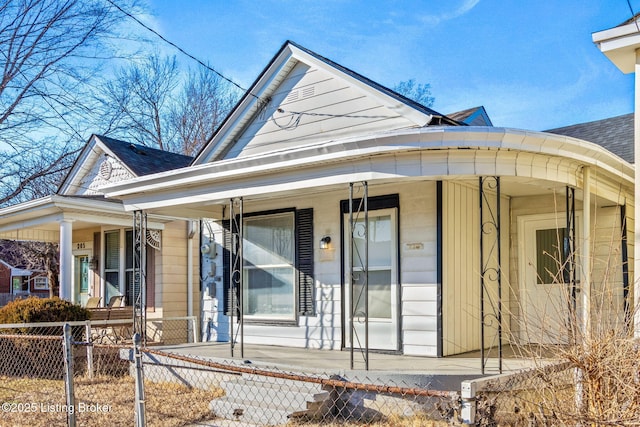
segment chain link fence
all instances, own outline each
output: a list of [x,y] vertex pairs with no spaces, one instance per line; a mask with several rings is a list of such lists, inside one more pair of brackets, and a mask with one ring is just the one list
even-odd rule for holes
[[400,381],[387,378],[376,378],[375,373],[368,372],[366,377],[348,378],[333,374],[311,374],[284,370],[272,367],[258,367],[232,360],[213,360],[202,357],[186,356],[147,348],[140,351],[145,379],[145,396],[149,396],[147,389],[149,383],[164,384],[171,383],[205,391],[207,398],[205,415],[201,421],[214,425],[217,420],[235,421],[244,425],[268,426],[293,425],[323,426],[331,423],[342,424],[346,422],[358,425],[402,426],[435,425],[438,420],[444,425],[457,420],[460,407],[459,392],[431,390],[406,381]]
[[198,335],[192,318],[149,319],[146,330],[146,343],[133,344],[129,322],[103,321],[69,322],[65,341],[63,324],[36,324],[0,325],[0,401],[3,405],[2,425],[23,426],[109,425],[188,426],[267,426],[294,425],[317,426],[345,424],[389,426],[447,425],[459,422],[460,398],[459,392],[431,390],[416,383],[376,377],[371,371],[364,377],[346,377],[333,374],[313,374],[287,371],[271,367],[258,367],[235,360],[222,360],[175,354],[162,350],[162,345],[189,342]]
[[549,363],[520,371],[463,382],[462,387],[462,408],[463,417],[479,426],[524,426],[528,427],[554,425],[563,425],[556,417],[560,408],[568,413],[575,413],[576,395],[576,370],[570,362]]

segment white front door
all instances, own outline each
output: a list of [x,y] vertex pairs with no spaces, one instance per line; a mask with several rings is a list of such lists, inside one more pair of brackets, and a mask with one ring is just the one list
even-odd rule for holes
[[[397,209],[374,210],[369,212],[368,252],[368,322],[365,304],[365,280],[367,276],[365,270],[365,223],[363,217],[356,221],[353,239],[353,245],[349,248],[350,236],[349,217],[345,215],[345,281],[346,293],[345,339],[346,347],[351,347],[351,316],[353,316],[353,348],[365,348],[365,328],[368,323],[368,349],[378,350],[399,350],[398,328],[399,308],[397,274]],[[349,261],[353,250],[353,286],[349,286]]]
[[554,214],[525,216],[518,218],[519,237],[521,241],[519,254],[521,309],[520,339],[524,343],[555,344],[565,344],[569,342],[572,325],[579,321],[574,314],[581,311],[572,309],[575,300],[572,295],[571,285],[563,277],[563,271],[568,262],[565,248],[567,231],[564,216]]

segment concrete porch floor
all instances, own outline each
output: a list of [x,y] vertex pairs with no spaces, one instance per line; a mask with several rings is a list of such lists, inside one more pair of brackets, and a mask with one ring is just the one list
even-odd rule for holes
[[[400,378],[421,377],[431,385],[459,391],[460,381],[482,377],[480,351],[442,358],[410,356],[369,352],[369,371],[364,370],[363,356],[354,351],[354,370],[350,370],[350,351],[309,349],[275,346],[244,344],[244,357],[240,357],[240,346],[236,345],[232,358],[229,344],[213,342],[161,346],[156,349],[182,355],[219,361],[223,361],[263,368],[267,367],[287,371],[321,374],[335,374],[351,378],[367,378],[371,379],[395,377]],[[515,350],[506,345],[503,349],[503,374],[541,365],[545,360],[534,360],[517,356]],[[498,368],[497,349],[493,349],[491,358],[485,365],[485,376],[500,374]]]

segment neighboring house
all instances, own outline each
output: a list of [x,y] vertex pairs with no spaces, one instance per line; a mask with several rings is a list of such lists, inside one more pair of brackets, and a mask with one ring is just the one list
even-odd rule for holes
[[471,126],[493,126],[493,125],[484,107],[482,106],[468,109],[462,111],[449,114],[447,114],[448,117],[463,124]]
[[[0,293],[4,302],[17,297],[33,295],[38,296],[49,296],[49,283],[45,266],[43,259],[36,256],[23,243],[7,240],[0,240]],[[39,250],[39,246],[33,248]]]
[[[0,294],[23,295],[27,295],[33,292],[39,292],[48,291],[48,284],[46,276],[42,276],[42,274],[35,276],[33,271],[20,268],[11,265],[4,261],[0,260]],[[36,276],[39,280],[35,280]]]
[[[0,209],[0,237],[7,239],[47,241],[59,243],[60,255],[60,296],[83,305],[90,296],[100,296],[104,305],[114,296],[123,295],[126,304],[133,304],[141,289],[135,285],[134,222],[132,213],[124,210],[121,202],[103,197],[100,187],[108,184],[187,166],[192,158],[93,134],[88,141],[56,194],[46,197]],[[174,217],[147,215],[140,240],[146,242],[146,262],[142,260],[146,271],[147,292],[146,305],[153,316],[183,316],[187,314],[187,289],[193,278],[193,270],[188,271],[189,233],[190,221]]]
[[[189,167],[112,183],[103,188],[108,199],[121,200],[126,211],[142,210],[150,215],[178,216],[187,211],[204,218],[202,256],[203,335],[208,340],[229,341],[229,333],[245,342],[328,349],[361,348],[424,356],[447,356],[490,347],[509,341],[563,344],[575,338],[571,333],[595,325],[595,306],[608,311],[607,321],[628,321],[632,280],[633,228],[633,165],[600,146],[580,139],[549,133],[493,127],[483,108],[475,118],[466,112],[456,120],[414,102],[293,42],[285,43]],[[466,126],[464,119],[477,120],[484,126]],[[602,295],[612,295],[613,301],[602,305]]]

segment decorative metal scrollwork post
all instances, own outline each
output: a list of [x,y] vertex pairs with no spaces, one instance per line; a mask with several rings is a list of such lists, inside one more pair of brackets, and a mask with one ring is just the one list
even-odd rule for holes
[[502,345],[502,308],[501,257],[500,177],[479,177],[480,210],[480,254],[481,276],[480,303],[481,337],[481,356],[482,362],[481,371],[483,375],[493,350],[497,347],[498,355],[498,371],[502,373],[503,350]]
[[147,288],[146,277],[146,256],[147,216],[146,212],[138,210],[134,212],[133,221],[133,276],[129,294],[126,296],[134,306],[134,333],[139,333],[141,337],[143,345],[146,345],[146,294]]
[[563,271],[562,278],[565,286],[568,286],[568,320],[567,329],[569,333],[569,342],[574,344],[577,337],[577,314],[577,295],[578,289],[576,261],[576,246],[575,223],[575,189],[566,186],[566,231],[563,238]]
[[[230,277],[229,284],[230,308],[229,312],[230,332],[230,344],[231,356],[234,357],[234,350],[236,342],[240,342],[240,357],[244,357],[244,337],[243,292],[243,216],[243,198],[230,199],[230,230],[231,234],[230,261],[230,266],[229,271]],[[234,327],[234,317],[237,316],[237,326]]]
[[[369,230],[368,207],[368,183],[364,180],[361,184],[362,197],[358,200],[354,200],[354,183],[350,183],[349,192],[349,267],[348,271],[349,275],[348,283],[350,296],[348,309],[350,314],[350,367],[354,370],[354,353],[356,345],[356,340],[365,365],[365,370],[369,370],[369,289],[368,285],[369,257]],[[364,337],[360,336],[356,327],[356,317],[358,322],[364,322]],[[364,240],[363,248],[359,248],[355,243],[356,239]],[[354,211],[354,201],[357,205]]]

